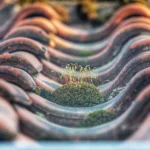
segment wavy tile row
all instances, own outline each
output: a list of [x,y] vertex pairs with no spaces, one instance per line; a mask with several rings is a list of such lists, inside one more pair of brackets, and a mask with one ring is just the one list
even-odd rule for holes
[[[121,8],[102,26],[95,29],[87,30],[81,30],[66,24],[61,21],[61,16],[52,7],[42,4],[37,3],[32,5],[26,6],[11,16],[4,25],[0,27],[0,35],[1,39],[0,46],[0,120],[0,140],[10,140],[16,142],[22,141],[27,142],[36,143],[36,140],[123,140],[127,141],[140,140],[150,140],[149,134],[150,130],[149,126],[150,120],[149,112],[150,112],[150,29],[150,9],[144,5],[138,4],[133,4],[127,5]],[[104,95],[105,102],[96,106],[77,108],[68,107],[57,104],[44,96],[35,92],[38,88],[52,92],[58,88],[65,84],[64,78],[59,78],[62,73],[69,77],[67,70],[64,69],[64,66],[71,63],[77,63],[83,66],[90,65],[95,76],[100,80],[102,84],[97,85],[98,90]],[[110,110],[116,113],[118,117],[109,122],[92,127],[78,127],[79,122],[83,120],[89,113],[99,110]],[[118,94],[110,98],[110,96],[118,87],[122,87]],[[80,77],[80,73],[76,70],[75,78]],[[89,78],[85,73],[84,78]],[[43,118],[38,116],[39,113]]]

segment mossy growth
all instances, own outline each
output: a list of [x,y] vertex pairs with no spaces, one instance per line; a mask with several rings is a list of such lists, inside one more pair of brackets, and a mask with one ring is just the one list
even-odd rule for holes
[[42,88],[37,87],[35,91],[36,94],[48,100],[51,100],[53,96],[52,97],[52,93],[48,90],[46,90]]
[[88,82],[86,83],[92,84],[96,86],[98,86],[102,83],[99,78],[96,77],[96,74],[92,71],[97,68],[94,67],[92,70],[91,67],[89,65],[85,66],[82,66],[76,63],[75,64],[71,63],[72,64],[67,64],[65,68],[60,77],[60,79],[62,79],[63,80],[65,84],[74,83],[79,83]]
[[40,118],[44,120],[47,120],[45,116],[43,116],[45,115],[39,112],[36,112],[36,115]]
[[94,85],[84,82],[83,83],[79,82],[75,82],[77,83],[70,83],[63,86],[54,91],[53,94],[54,98],[51,100],[56,103],[64,106],[75,107],[87,107],[94,106],[96,105],[104,102],[104,98],[103,96]]
[[92,112],[87,115],[82,122],[79,123],[79,127],[90,127],[100,125],[104,123],[106,123],[114,119],[115,117],[116,119],[116,113],[112,111],[108,110],[99,110]]

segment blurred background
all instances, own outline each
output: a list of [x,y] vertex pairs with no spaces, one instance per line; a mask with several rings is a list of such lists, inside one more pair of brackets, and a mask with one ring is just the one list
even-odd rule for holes
[[[117,9],[124,5],[131,3],[141,3],[148,6],[150,2],[150,0],[0,0],[0,4],[1,4],[0,8],[1,12],[0,19],[0,24],[3,24],[5,20],[7,20],[10,16],[12,13],[12,11],[18,11],[21,7],[32,3],[39,2],[46,3],[52,6],[56,9],[56,11],[62,14],[63,21],[74,26],[78,25],[78,26],[82,28],[83,26],[80,26],[80,22],[83,25],[83,23],[85,24],[87,28],[95,26],[99,26],[105,23],[114,13]],[[89,22],[88,23],[88,24],[85,23]]]

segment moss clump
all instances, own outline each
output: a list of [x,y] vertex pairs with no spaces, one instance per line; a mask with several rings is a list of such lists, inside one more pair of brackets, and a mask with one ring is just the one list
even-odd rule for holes
[[49,91],[42,88],[38,88],[38,86],[35,91],[36,94],[39,95],[44,98],[48,100],[51,100],[52,98],[52,93]]
[[76,82],[78,83],[70,83],[63,86],[54,91],[53,95],[54,97],[52,101],[56,103],[64,106],[75,107],[88,107],[96,105],[104,102],[104,99],[102,95],[94,85],[87,83],[83,82],[83,83]]
[[91,113],[88,114],[80,124],[79,122],[79,127],[88,127],[95,126],[108,122],[112,120],[116,117],[116,113],[112,112],[114,111],[106,110],[99,110],[95,111]]
[[39,112],[36,112],[36,115],[40,118],[44,120],[46,120],[46,117],[44,116],[45,115]]

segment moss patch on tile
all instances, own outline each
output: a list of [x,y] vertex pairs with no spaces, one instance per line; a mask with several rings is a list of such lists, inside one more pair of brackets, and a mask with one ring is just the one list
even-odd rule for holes
[[92,112],[87,115],[84,119],[84,120],[79,123],[79,127],[90,127],[100,125],[104,123],[106,123],[116,118],[116,113],[112,111],[108,110],[98,110],[93,112]]
[[42,88],[37,87],[35,91],[36,94],[48,100],[51,100],[53,96],[52,97],[52,93],[48,90],[46,90]]
[[94,85],[90,84],[85,82],[86,83],[82,82],[84,83],[70,83],[63,86],[54,91],[53,94],[54,97],[52,101],[56,103],[64,106],[75,107],[87,107],[94,106],[100,104],[104,102],[104,98],[103,96]]

